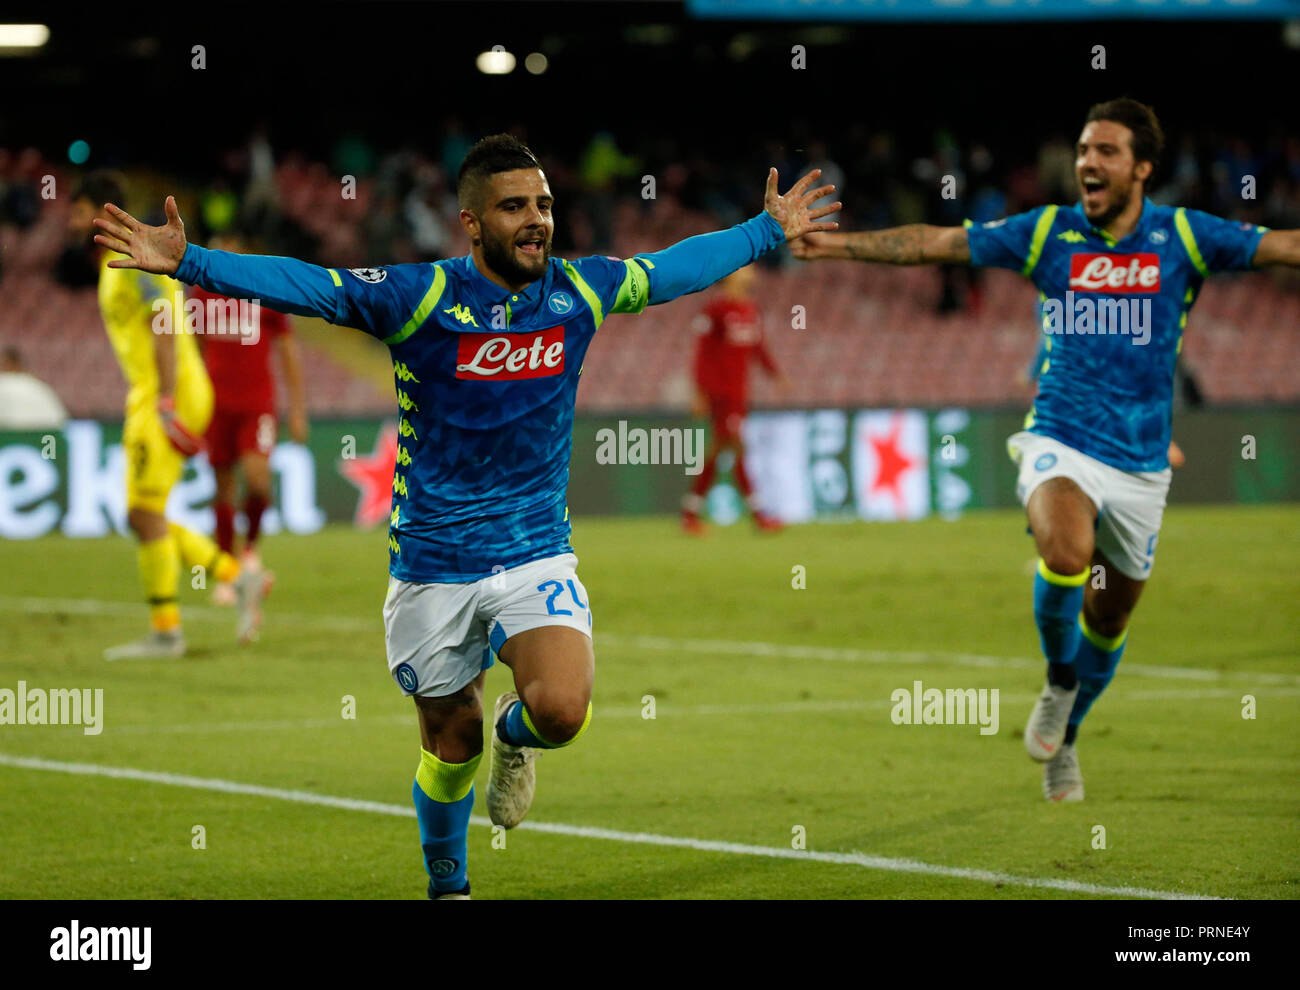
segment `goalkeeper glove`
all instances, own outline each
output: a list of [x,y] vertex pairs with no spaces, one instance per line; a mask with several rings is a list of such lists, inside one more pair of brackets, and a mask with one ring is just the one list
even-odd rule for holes
[[176,450],[186,457],[195,456],[202,448],[202,441],[192,433],[176,418],[175,399],[171,396],[161,396],[158,401],[157,408],[167,439]]

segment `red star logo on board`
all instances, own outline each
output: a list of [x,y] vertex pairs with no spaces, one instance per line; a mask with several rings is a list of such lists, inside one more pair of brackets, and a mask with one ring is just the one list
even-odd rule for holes
[[340,473],[359,489],[360,494],[353,521],[358,527],[369,528],[388,519],[392,503],[394,470],[398,451],[398,428],[391,422],[385,424],[378,435],[370,455],[339,461],[337,466]]
[[899,447],[899,443],[903,422],[902,416],[896,414],[892,421],[890,431],[883,435],[872,435],[868,438],[874,449],[877,461],[877,473],[871,484],[871,494],[886,490],[891,494],[900,516],[905,513],[906,503],[900,484],[901,476],[916,465],[916,461],[904,454]]

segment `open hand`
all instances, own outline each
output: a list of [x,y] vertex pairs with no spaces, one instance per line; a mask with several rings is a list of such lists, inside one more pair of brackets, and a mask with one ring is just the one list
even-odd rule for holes
[[165,201],[166,224],[162,226],[148,226],[113,204],[105,204],[105,211],[112,219],[95,218],[93,224],[104,233],[94,235],[94,243],[127,256],[123,259],[109,260],[108,268],[131,268],[163,275],[174,275],[187,248],[184,228],[173,196],[168,196]]
[[781,226],[788,241],[794,241],[798,238],[813,231],[832,231],[838,228],[838,222],[814,222],[819,218],[833,213],[842,208],[842,203],[836,202],[815,208],[811,204],[834,192],[835,187],[829,184],[809,191],[810,184],[821,175],[821,169],[814,169],[798,180],[785,195],[778,195],[778,171],[773,167],[769,171],[765,192],[765,209]]

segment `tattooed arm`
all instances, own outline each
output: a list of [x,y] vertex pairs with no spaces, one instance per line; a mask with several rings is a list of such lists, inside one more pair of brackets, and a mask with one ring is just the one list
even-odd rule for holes
[[962,227],[941,227],[923,224],[911,224],[882,230],[845,233],[812,232],[790,242],[792,254],[804,260],[827,259],[841,259],[904,265],[969,263],[970,249],[966,230]]

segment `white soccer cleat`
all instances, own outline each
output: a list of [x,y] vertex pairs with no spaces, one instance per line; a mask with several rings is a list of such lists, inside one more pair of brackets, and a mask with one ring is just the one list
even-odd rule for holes
[[272,572],[244,565],[234,582],[239,613],[236,629],[237,641],[242,644],[250,643],[257,638],[262,621],[262,612],[261,605],[274,583],[274,576]]
[[499,696],[494,706],[490,769],[487,793],[487,807],[491,821],[496,825],[507,829],[515,827],[524,819],[530,808],[534,796],[536,779],[535,762],[541,751],[533,747],[517,747],[500,740],[496,730],[496,725],[503,713],[519,696],[512,691]]
[[178,628],[164,632],[155,630],[140,640],[106,649],[103,654],[104,661],[155,659],[174,659],[183,656],[187,650],[182,631]]
[[1040,762],[1046,762],[1054,757],[1064,740],[1069,716],[1078,693],[1078,685],[1069,690],[1048,684],[1039,697],[1032,711],[1024,733],[1024,742],[1030,758]]
[[1043,765],[1043,789],[1045,798],[1052,802],[1078,802],[1084,800],[1084,788],[1076,750],[1074,744],[1065,744],[1060,747],[1055,757]]
[[238,598],[234,584],[230,582],[219,582],[214,586],[211,596],[212,605],[219,607],[233,607],[237,604]]

